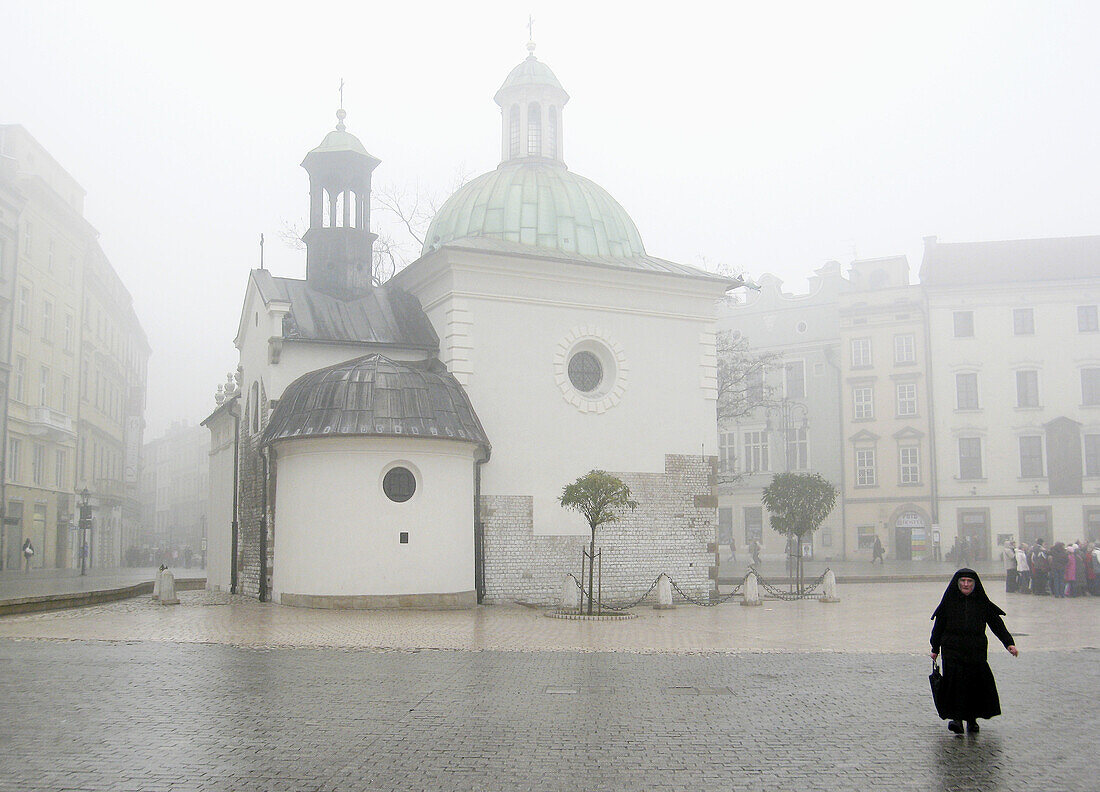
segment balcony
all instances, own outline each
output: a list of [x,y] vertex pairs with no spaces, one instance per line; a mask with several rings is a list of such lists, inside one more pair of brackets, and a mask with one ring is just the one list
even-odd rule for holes
[[29,434],[42,437],[48,440],[54,441],[73,440],[76,436],[72,418],[66,414],[52,409],[47,406],[28,407],[28,414]]

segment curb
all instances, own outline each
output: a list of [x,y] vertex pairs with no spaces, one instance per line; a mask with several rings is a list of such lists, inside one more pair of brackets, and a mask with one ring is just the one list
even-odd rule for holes
[[[53,594],[0,600],[0,616],[82,607],[126,599],[153,593],[153,582],[149,581],[122,587],[90,591]],[[176,581],[176,591],[203,590],[206,586],[206,578],[184,578]]]
[[[896,583],[927,582],[943,582],[946,578],[941,574],[912,574],[908,575],[874,576],[836,576],[837,584]],[[716,580],[718,585],[732,586],[740,584],[745,578],[720,577]],[[982,580],[1004,580],[1006,575],[1002,574],[982,574]],[[779,577],[768,581],[777,580],[785,584],[787,577]]]

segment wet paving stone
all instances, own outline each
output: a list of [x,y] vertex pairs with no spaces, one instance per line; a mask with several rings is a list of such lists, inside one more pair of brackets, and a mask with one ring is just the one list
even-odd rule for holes
[[253,648],[205,644],[20,640],[0,640],[0,790],[647,790],[1048,790],[1094,790],[1100,720],[1091,716],[1090,693],[1100,681],[1100,652],[1090,650],[1034,652],[1016,659],[991,655],[1006,715],[985,723],[976,737],[956,737],[934,716],[927,686],[928,659],[917,654],[804,652],[661,654],[553,652],[378,651],[316,648]]

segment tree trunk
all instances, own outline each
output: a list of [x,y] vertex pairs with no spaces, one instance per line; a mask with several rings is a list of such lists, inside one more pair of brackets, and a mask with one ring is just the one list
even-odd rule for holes
[[588,600],[588,615],[592,615],[593,609],[593,569],[595,561],[594,556],[594,530],[593,528],[590,547],[588,586],[589,599]]

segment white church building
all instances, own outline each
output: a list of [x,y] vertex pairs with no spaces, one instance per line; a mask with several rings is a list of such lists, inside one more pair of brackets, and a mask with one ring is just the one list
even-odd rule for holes
[[579,573],[588,524],[556,502],[564,486],[593,468],[610,471],[628,483],[639,508],[596,533],[603,554],[603,592],[614,599],[640,594],[664,571],[688,594],[704,598],[716,591],[716,400],[715,321],[717,300],[740,283],[647,254],[635,225],[621,205],[598,185],[566,168],[562,113],[569,97],[529,44],[531,54],[512,70],[494,97],[502,116],[501,163],[450,196],[429,227],[421,256],[380,287],[371,282],[370,179],[379,161],[340,123],[304,160],[311,196],[305,279],[276,277],[262,268],[249,274],[236,340],[241,367],[205,424],[212,432],[208,586],[290,605],[313,607],[470,607],[479,602],[554,602],[566,572]]

